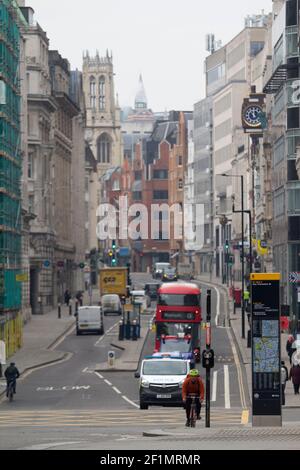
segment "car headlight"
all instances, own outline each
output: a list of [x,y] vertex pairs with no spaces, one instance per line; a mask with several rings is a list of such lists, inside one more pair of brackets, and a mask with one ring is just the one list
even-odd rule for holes
[[141,382],[141,386],[144,388],[149,388],[150,384],[147,380],[142,380]]
[[183,380],[178,384],[180,389],[181,387],[182,389],[184,382],[184,380]]

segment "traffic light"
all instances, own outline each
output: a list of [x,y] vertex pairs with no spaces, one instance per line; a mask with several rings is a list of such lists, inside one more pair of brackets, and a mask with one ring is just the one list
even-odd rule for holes
[[115,255],[113,255],[112,260],[112,265],[113,267],[116,266],[117,262]]
[[116,242],[114,239],[112,242],[112,249],[115,250],[116,250]]
[[109,254],[109,257],[113,257],[114,254],[112,250],[110,250],[108,254]]
[[229,242],[227,239],[225,242],[225,249],[228,250],[229,250]]

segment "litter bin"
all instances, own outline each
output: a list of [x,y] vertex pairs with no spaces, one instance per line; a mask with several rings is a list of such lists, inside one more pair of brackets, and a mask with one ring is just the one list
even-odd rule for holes
[[247,341],[247,348],[251,348],[251,330],[248,330]]

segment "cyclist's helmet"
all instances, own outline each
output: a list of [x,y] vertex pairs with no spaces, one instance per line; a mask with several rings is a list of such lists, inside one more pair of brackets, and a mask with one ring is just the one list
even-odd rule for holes
[[191,370],[189,375],[192,377],[198,377],[199,375],[199,373],[197,369],[193,369]]
[[11,361],[10,366],[15,366],[15,364],[16,363],[12,362]]

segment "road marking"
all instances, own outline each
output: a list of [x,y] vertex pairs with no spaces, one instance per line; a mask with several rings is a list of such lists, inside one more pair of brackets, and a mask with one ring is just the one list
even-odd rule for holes
[[228,365],[224,365],[224,381],[225,399],[225,409],[229,409],[231,408],[230,399],[230,395],[229,376],[229,369]]
[[106,333],[93,345],[96,346],[102,341],[103,341],[104,337],[108,335],[118,324],[119,326],[119,321],[115,323],[112,327],[108,329]]
[[114,386],[112,387],[114,391],[118,394],[121,394],[121,391],[119,390]]
[[100,379],[104,379],[104,378],[100,373],[96,372],[94,372]]
[[216,310],[217,308],[217,314],[215,318],[215,324],[217,328],[218,326],[219,319],[220,313],[220,293],[218,289],[214,287],[215,290],[217,294],[217,305]]
[[243,380],[243,376],[242,372],[241,365],[239,358],[234,342],[231,331],[228,328],[227,333],[228,337],[231,344],[231,346],[234,358],[235,364],[237,369],[239,388],[240,392],[241,404],[243,409],[247,409],[247,404],[244,385]]
[[241,423],[241,424],[245,425],[248,424],[249,420],[249,410],[243,410],[242,414]]
[[213,382],[212,397],[211,401],[214,402],[216,402],[217,388],[217,383],[218,371],[214,371],[213,376]]
[[54,447],[69,445],[81,444],[83,442],[81,441],[71,441],[67,442],[59,442],[46,444],[39,444],[26,447],[18,449],[19,450],[45,450],[50,449]]
[[126,401],[132,405],[137,408],[139,408],[139,406],[137,405],[126,397],[126,396],[123,395],[122,398]]
[[106,378],[104,381],[107,385],[112,386],[112,383],[107,380]]

